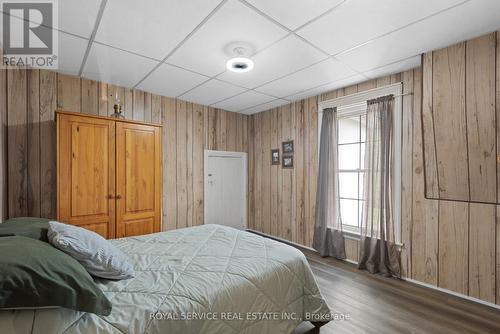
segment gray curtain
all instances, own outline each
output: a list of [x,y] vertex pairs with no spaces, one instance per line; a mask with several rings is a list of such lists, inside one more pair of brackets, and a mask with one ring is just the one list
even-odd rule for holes
[[393,122],[394,97],[392,95],[368,101],[366,124],[365,172],[364,181],[364,203],[361,223],[360,256],[358,265],[359,269],[365,269],[372,273],[379,273],[389,276],[395,276],[400,277],[400,255],[395,242],[395,238],[393,210],[393,157],[394,153],[393,143],[394,139]]
[[322,123],[320,135],[319,162],[316,203],[316,216],[313,241],[313,248],[317,250],[321,256],[331,256],[340,259],[345,259],[345,242],[342,232],[342,228],[338,213],[339,212],[338,187],[338,178],[337,174],[338,166],[337,128],[336,113],[336,109],[332,108],[328,108],[323,111]]

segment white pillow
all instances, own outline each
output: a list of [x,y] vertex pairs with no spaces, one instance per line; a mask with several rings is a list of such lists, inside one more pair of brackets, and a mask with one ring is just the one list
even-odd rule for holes
[[125,279],[135,277],[135,272],[133,267],[129,262],[126,255],[120,250],[98,234],[80,227],[61,223],[54,221],[50,221],[47,235],[50,243],[57,248],[78,260],[91,275],[108,279]]

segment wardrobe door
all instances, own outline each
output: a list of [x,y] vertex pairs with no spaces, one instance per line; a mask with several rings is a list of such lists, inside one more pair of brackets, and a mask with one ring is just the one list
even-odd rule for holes
[[161,136],[160,127],[122,122],[117,122],[116,129],[116,180],[117,236],[124,237],[159,232],[161,219],[161,151],[160,142]]
[[115,238],[115,203],[114,199],[115,187],[115,122],[107,120],[88,117],[64,114],[58,114],[57,119],[58,130],[57,135],[58,148],[57,163],[57,204],[58,220],[67,223],[83,227],[93,231],[107,238]]

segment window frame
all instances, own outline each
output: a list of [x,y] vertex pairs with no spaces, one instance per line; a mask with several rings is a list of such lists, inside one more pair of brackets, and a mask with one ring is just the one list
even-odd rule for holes
[[[402,82],[393,84],[369,90],[324,101],[318,103],[318,153],[320,142],[320,131],[322,122],[323,110],[329,108],[337,108],[337,118],[346,118],[361,115],[366,108],[368,100],[377,98],[391,94],[395,96],[394,111],[394,171],[393,177],[394,191],[394,210],[393,215],[395,222],[395,236],[396,244],[401,245],[401,231],[402,227],[401,220],[401,204],[402,200],[401,193],[402,163],[402,156],[401,152],[402,146],[402,101],[401,97],[402,93]],[[360,235],[360,230],[350,225],[343,225],[342,228],[345,236],[352,239],[359,239]]]

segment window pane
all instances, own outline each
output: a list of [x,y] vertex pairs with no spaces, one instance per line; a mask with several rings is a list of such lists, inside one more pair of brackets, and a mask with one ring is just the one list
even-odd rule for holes
[[338,134],[339,140],[339,144],[359,142],[360,140],[360,128],[359,117],[354,117],[352,118],[341,118],[338,120],[339,136]]
[[363,144],[360,144],[360,168],[363,169],[365,168],[365,148],[366,144],[365,143],[361,143]]
[[339,157],[339,169],[348,169],[353,170],[359,168],[359,153],[360,144],[351,144],[347,145],[338,145]]
[[359,225],[357,226],[362,226],[361,223],[362,223],[363,215],[363,206],[364,202],[363,201],[359,201]]
[[354,172],[350,172],[344,173],[340,172],[339,175],[339,189],[340,197],[356,199],[358,198],[358,173]]
[[359,175],[359,199],[364,199],[364,174],[366,173],[360,172]]
[[361,132],[361,140],[362,142],[366,141],[366,115],[362,115],[364,116],[361,116],[360,128]]
[[352,200],[340,199],[340,213],[342,220],[342,224],[347,225],[356,226],[357,228],[358,224],[358,201],[356,200]]

